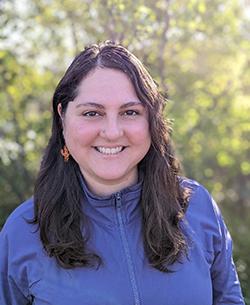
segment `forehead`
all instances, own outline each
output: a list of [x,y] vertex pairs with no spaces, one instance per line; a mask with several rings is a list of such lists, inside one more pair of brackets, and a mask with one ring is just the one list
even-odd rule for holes
[[81,82],[78,87],[76,100],[82,99],[81,101],[92,99],[93,102],[96,99],[100,101],[111,99],[109,100],[118,99],[125,100],[129,99],[138,100],[133,84],[129,77],[123,72],[117,69],[103,68],[98,67],[90,71],[87,75]]

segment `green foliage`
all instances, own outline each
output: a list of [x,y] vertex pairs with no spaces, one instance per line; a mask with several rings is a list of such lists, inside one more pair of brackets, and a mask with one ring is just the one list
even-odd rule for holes
[[174,1],[154,0],[127,0],[62,0],[40,0],[6,1],[0,2],[0,101],[1,105],[0,122],[0,184],[1,208],[0,225],[4,223],[7,216],[16,205],[32,194],[33,184],[43,150],[47,142],[50,130],[50,103],[55,86],[72,57],[87,44],[108,39],[119,41],[128,46],[146,65],[164,93],[169,92],[169,103],[166,109],[166,116],[174,121],[174,137],[177,152],[182,162],[186,175],[205,184],[219,203],[234,240],[235,259],[247,304],[250,304],[250,266],[249,253],[250,241],[248,232],[250,228],[250,123],[249,119],[250,107],[250,63],[249,14],[250,8],[236,0],[178,0]]
[[20,64],[17,59],[10,51],[2,50],[0,53],[1,72],[0,86],[1,90],[0,99],[1,105],[0,128],[1,133],[0,144],[0,192],[1,200],[0,207],[3,212],[1,216],[1,224],[14,206],[32,195],[33,185],[36,172],[39,166],[39,160],[41,152],[45,146],[48,135],[48,126],[50,118],[50,114],[48,104],[49,99],[48,94],[49,88],[53,82],[52,76],[45,72],[41,73],[26,64]]

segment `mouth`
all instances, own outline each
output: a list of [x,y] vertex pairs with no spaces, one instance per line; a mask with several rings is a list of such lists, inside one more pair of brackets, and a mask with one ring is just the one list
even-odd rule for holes
[[116,155],[121,152],[127,147],[124,146],[110,147],[96,146],[93,148],[100,153],[104,154],[105,155]]

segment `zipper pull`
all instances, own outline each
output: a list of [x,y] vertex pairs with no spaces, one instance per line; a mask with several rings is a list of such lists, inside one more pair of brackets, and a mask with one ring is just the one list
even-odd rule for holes
[[116,205],[119,209],[121,206],[121,196],[120,192],[119,192],[115,194],[116,201]]

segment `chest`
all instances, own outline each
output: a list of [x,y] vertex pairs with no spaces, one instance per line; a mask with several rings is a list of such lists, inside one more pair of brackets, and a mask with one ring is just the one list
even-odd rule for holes
[[129,226],[122,229],[109,229],[105,230],[98,228],[94,231],[93,238],[90,246],[102,257],[103,264],[98,269],[88,268],[77,268],[73,270],[66,270],[58,267],[53,259],[48,259],[44,265],[43,274],[42,279],[30,287],[31,292],[34,297],[34,304],[39,305],[49,304],[72,305],[70,304],[87,305],[177,305],[185,305],[189,304],[196,305],[212,305],[212,287],[210,275],[210,266],[207,258],[203,251],[198,245],[194,244],[190,249],[188,257],[184,259],[182,263],[176,263],[173,267],[174,273],[163,273],[149,266],[143,250],[143,246],[141,240],[141,232],[138,226]]

